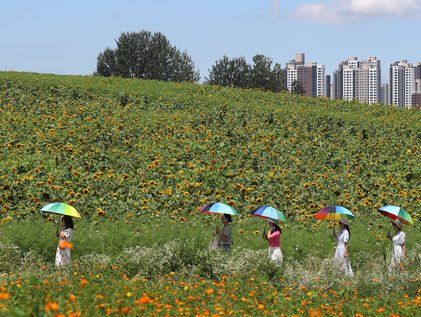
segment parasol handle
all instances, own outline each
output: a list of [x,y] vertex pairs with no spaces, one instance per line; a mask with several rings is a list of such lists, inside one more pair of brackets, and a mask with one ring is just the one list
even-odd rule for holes
[[216,233],[218,226],[218,217],[216,217],[215,226],[215,228],[212,234],[214,235],[212,236],[216,236],[217,235],[217,231]]
[[262,232],[262,236],[264,240],[265,239],[266,241],[267,237],[266,230],[267,226],[267,222],[266,221],[264,228]]
[[333,225],[332,232],[332,237],[336,239],[337,235],[336,237],[336,231],[335,228],[336,224],[335,220]]
[[56,232],[56,236],[59,237],[60,227],[60,221],[59,219]]

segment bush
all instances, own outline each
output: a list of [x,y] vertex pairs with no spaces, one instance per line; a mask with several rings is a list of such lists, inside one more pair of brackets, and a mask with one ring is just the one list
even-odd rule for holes
[[8,273],[16,271],[19,266],[21,262],[22,257],[22,253],[18,246],[14,244],[0,242],[0,273]]

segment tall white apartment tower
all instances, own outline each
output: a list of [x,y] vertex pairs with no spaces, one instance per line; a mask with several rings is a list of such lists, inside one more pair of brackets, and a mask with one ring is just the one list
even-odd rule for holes
[[389,67],[389,74],[390,92],[391,104],[395,105],[399,107],[412,108],[412,96],[415,92],[415,69],[412,64],[408,63],[406,60],[402,60],[402,61],[391,63]]
[[369,70],[368,79],[368,103],[371,104],[376,103],[380,103],[381,99],[381,71],[380,60],[377,60],[376,57],[369,57],[368,62],[368,72]]
[[300,66],[304,65],[305,61],[305,54],[303,53],[296,53],[295,55],[295,59],[290,61],[286,64],[287,76],[287,89],[291,92],[292,87],[292,83],[298,79],[297,74],[297,67]]
[[316,66],[317,72],[317,96],[325,96],[327,95],[326,79],[325,65],[321,65],[317,64]]
[[344,67],[343,72],[343,83],[342,88],[343,90],[342,94],[342,98],[345,100],[350,101],[354,100],[355,96],[355,87],[356,79],[355,81],[356,74],[355,69],[347,67]]
[[344,100],[351,101],[355,99],[356,93],[356,70],[357,70],[359,66],[359,62],[357,58],[355,57],[350,57],[344,64],[343,62],[342,81],[342,97]]
[[297,81],[297,69],[289,66],[287,66],[287,88],[291,93],[292,87],[293,82]]

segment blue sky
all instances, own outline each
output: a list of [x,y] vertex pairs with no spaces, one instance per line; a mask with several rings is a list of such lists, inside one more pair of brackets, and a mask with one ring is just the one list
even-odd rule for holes
[[147,1],[121,0],[117,1],[99,0],[72,1],[44,0],[0,0],[0,70],[11,70],[66,74],[90,74],[95,72],[97,54],[108,46],[114,47],[114,41],[122,31],[138,31],[143,29],[163,32],[176,47],[189,52],[199,69],[202,77],[206,76],[211,65],[225,54],[231,57],[244,55],[249,61],[255,53],[264,54],[283,64],[292,59],[295,52],[301,51],[306,53],[307,60],[326,64],[328,73],[332,72],[339,62],[350,56],[358,56],[361,60],[371,56],[381,58],[385,80],[388,62],[404,59],[414,62],[421,61],[421,42],[419,33],[421,29],[421,0],[217,0],[210,1],[190,0],[151,0]]

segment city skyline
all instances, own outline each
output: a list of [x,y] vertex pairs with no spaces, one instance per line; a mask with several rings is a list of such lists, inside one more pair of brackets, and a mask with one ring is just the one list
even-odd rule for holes
[[[302,52],[297,52],[292,60],[287,63],[285,67],[286,73],[286,88],[291,92],[297,93],[295,86],[297,82],[301,85],[304,95],[311,97],[327,97],[330,99],[342,99],[348,101],[356,100],[363,103],[371,104],[382,103],[386,105],[392,104],[401,107],[409,108],[421,106],[421,62],[411,63],[406,60],[396,61],[387,65],[388,70],[382,72],[381,61],[375,56],[369,56],[367,60],[359,59],[358,57],[352,56],[345,60],[339,63],[337,68],[331,75],[326,73],[325,69],[325,65],[314,62],[306,62],[306,54]],[[382,82],[381,78],[383,74],[387,74],[388,80]]]
[[[385,3],[377,0],[307,1],[303,0],[289,1],[284,0],[226,1],[217,0],[212,2],[176,1],[161,0],[143,3],[137,1],[123,0],[117,3],[113,1],[94,1],[84,2],[77,0],[70,3],[47,0],[42,1],[28,0],[15,1],[5,0],[0,3],[0,10],[5,13],[0,21],[0,33],[2,40],[2,49],[0,53],[0,70],[10,70],[65,74],[91,74],[95,71],[97,55],[106,48],[115,46],[115,40],[121,32],[146,30],[163,32],[174,45],[190,54],[204,79],[213,63],[224,55],[231,57],[244,56],[249,62],[256,53],[264,54],[284,66],[297,51],[306,52],[311,60],[325,65],[326,74],[332,74],[340,62],[351,56],[367,57],[376,56],[385,65],[404,59],[416,63],[420,58],[421,42],[412,40],[421,20],[421,0],[389,0]],[[393,50],[388,44],[393,38]],[[361,36],[367,33],[371,36]]]

